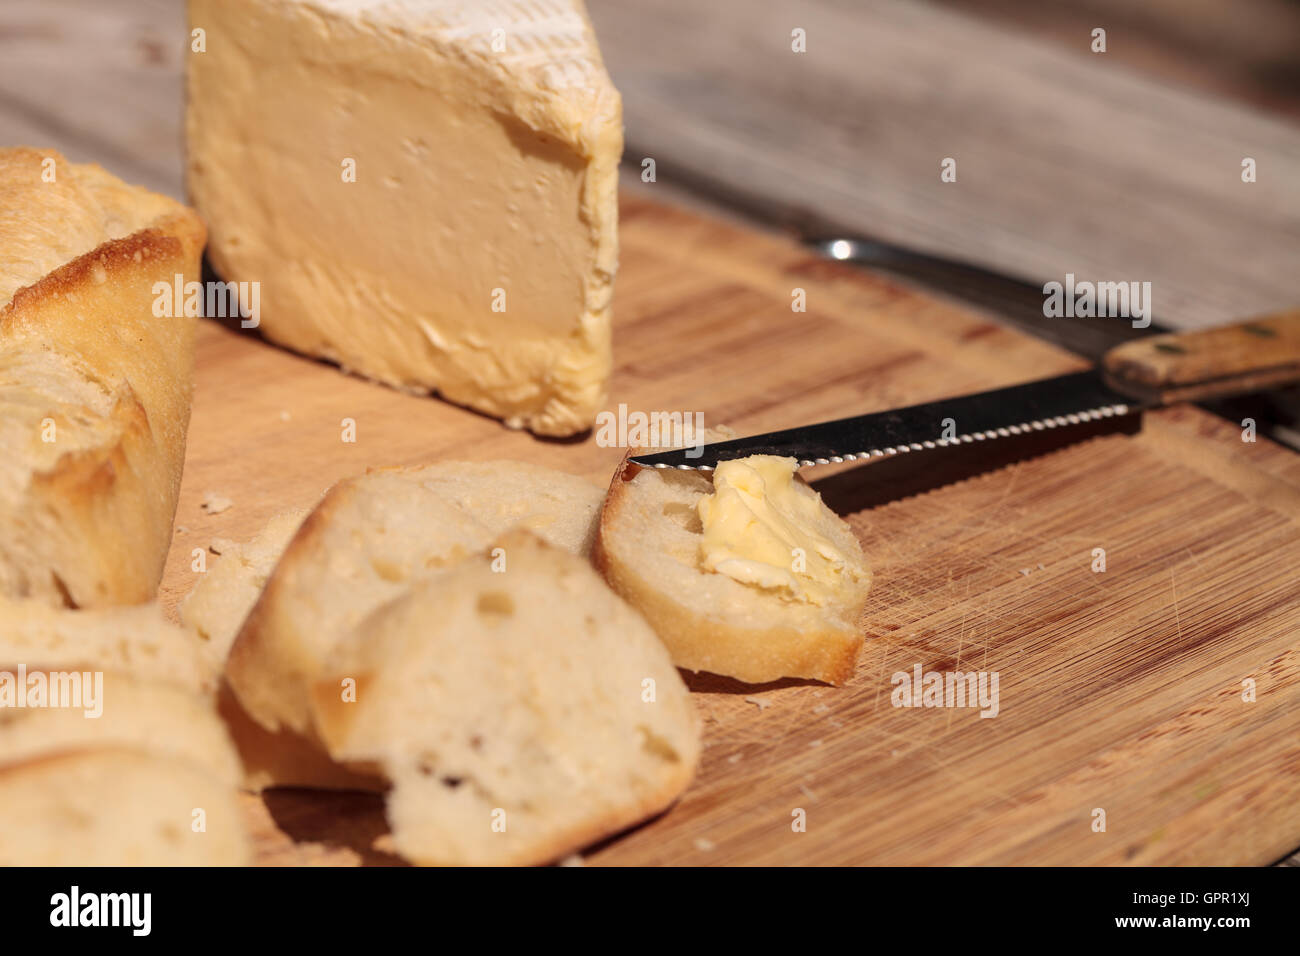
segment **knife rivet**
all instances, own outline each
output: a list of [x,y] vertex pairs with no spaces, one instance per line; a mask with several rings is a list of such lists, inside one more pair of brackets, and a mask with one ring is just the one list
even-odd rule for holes
[[1009,429],[1003,427],[996,430],[999,437],[1007,437],[1010,433]]
[[964,443],[970,443],[974,441],[973,435],[968,434],[963,434],[960,439]]
[[932,449],[936,447],[935,441],[926,441],[921,444],[927,449]]

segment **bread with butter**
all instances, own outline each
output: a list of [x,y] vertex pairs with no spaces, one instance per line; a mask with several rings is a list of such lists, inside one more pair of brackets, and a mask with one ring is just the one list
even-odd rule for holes
[[663,645],[640,616],[608,589],[586,560],[546,544],[527,531],[514,531],[493,542],[491,550],[505,556],[500,564],[484,553],[417,584],[355,625],[341,638],[313,686],[312,704],[319,733],[335,759],[377,770],[393,783],[386,807],[395,850],[411,862],[428,865],[532,864],[552,861],[663,810],[687,788],[700,752],[699,723],[689,694]]
[[145,602],[154,597],[170,542],[183,462],[191,399],[195,317],[182,314],[155,315],[156,285],[197,280],[205,228],[194,212],[168,198],[123,183],[96,165],[70,164],[54,150],[10,148],[0,154],[0,358],[0,570],[0,595],[37,598],[55,606],[91,607]]
[[[853,531],[795,474],[791,458],[759,462],[742,460],[721,495],[712,472],[644,469],[625,459],[613,477],[602,511],[593,560],[611,586],[645,616],[669,649],[677,666],[759,684],[791,676],[840,683],[851,676],[864,639],[858,623],[872,579]],[[763,508],[764,491],[780,494],[785,503],[776,515]],[[721,524],[707,538],[702,512]]]

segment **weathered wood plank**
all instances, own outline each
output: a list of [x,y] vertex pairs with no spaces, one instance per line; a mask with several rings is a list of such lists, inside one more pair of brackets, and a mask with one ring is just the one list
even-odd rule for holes
[[[820,224],[967,261],[1040,283],[1066,275],[1151,281],[1157,317],[1174,328],[1202,325],[1293,305],[1300,222],[1300,131],[1282,120],[1142,77],[1103,55],[1089,54],[1085,33],[1073,53],[938,7],[899,0],[806,3],[793,0],[662,0],[651,5],[593,1],[591,8],[610,70],[624,95],[629,161],[656,158],[659,178],[718,193],[773,219]],[[1241,161],[1249,155],[1258,162],[1258,182],[1241,182]],[[957,182],[940,182],[940,162],[946,157],[957,159]],[[791,29],[807,30],[807,54],[791,52]]]

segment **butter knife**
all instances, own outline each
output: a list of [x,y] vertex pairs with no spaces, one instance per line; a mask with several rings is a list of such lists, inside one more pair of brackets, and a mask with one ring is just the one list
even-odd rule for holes
[[1062,428],[1178,402],[1217,398],[1300,382],[1300,308],[1205,330],[1149,336],[1111,348],[1095,368],[1019,385],[690,448],[629,457],[632,463],[644,467],[710,471],[721,461],[757,455],[795,457],[800,467],[880,458],[958,444],[974,444],[1037,431]]

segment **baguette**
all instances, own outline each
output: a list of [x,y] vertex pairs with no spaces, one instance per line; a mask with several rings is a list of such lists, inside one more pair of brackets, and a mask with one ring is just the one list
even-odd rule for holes
[[0,666],[21,664],[58,669],[70,669],[83,666],[98,670],[122,673],[177,687],[191,694],[212,696],[220,669],[191,633],[167,622],[156,604],[99,610],[73,611],[54,609],[33,599],[17,600],[0,596]]
[[241,771],[233,745],[215,709],[213,662],[193,635],[165,622],[156,605],[74,611],[53,609],[34,599],[16,600],[0,597],[0,863],[25,865],[232,864],[248,862],[249,849],[234,799]]
[[188,315],[155,316],[155,283],[197,280],[206,231],[195,213],[170,199],[121,182],[97,166],[69,164],[55,152],[18,148],[0,150],[0,313],[0,481],[0,595],[34,597],[56,606],[87,607],[147,602],[155,595],[168,548],[182,469],[191,398],[195,318]]
[[313,686],[312,704],[319,733],[336,760],[378,770],[394,784],[386,805],[395,849],[409,861],[429,865],[543,864],[616,832],[667,807],[689,784],[700,750],[699,725],[690,696],[662,644],[636,612],[611,593],[586,561],[547,545],[526,531],[513,531],[493,543],[505,560],[504,570],[485,557],[474,558],[440,576],[425,580],[350,629]]
[[313,733],[309,702],[310,686],[337,641],[378,606],[404,593],[416,581],[440,573],[471,555],[479,555],[499,533],[516,526],[528,528],[563,550],[585,554],[592,540],[603,491],[586,479],[519,462],[468,463],[455,461],[417,468],[379,470],[335,485],[303,523],[286,548],[235,640],[226,662],[226,677],[245,712],[266,730],[275,733],[284,729],[309,738]]
[[133,749],[105,749],[54,753],[0,772],[0,866],[245,866],[251,861],[251,848],[233,788],[191,763]]
[[[86,716],[82,709],[65,707],[14,708],[0,707],[0,772],[50,753],[120,748],[137,750],[170,760],[184,761],[202,768],[232,789],[239,785],[242,774],[236,752],[210,698],[196,695],[176,687],[118,672],[102,672],[100,716]],[[69,668],[26,667],[26,673],[62,671],[66,673]],[[13,665],[0,665],[0,671],[12,671]]]
[[213,656],[223,663],[248,613],[256,602],[281,555],[309,512],[304,509],[274,516],[260,533],[246,543],[223,541],[220,554],[202,575],[178,608],[183,625],[192,629],[209,647]]
[[788,676],[840,683],[851,677],[864,638],[858,625],[871,580],[859,542],[847,524],[834,514],[796,474],[793,489],[810,512],[815,529],[846,557],[842,581],[822,604],[805,603],[703,567],[701,559],[702,524],[698,505],[715,491],[711,474],[695,471],[642,469],[625,458],[613,477],[602,511],[592,560],[613,589],[640,611],[662,639],[679,667],[727,676],[749,683],[765,683]]

